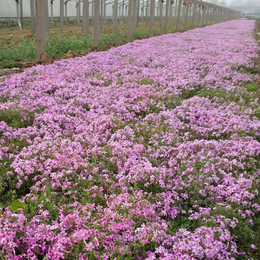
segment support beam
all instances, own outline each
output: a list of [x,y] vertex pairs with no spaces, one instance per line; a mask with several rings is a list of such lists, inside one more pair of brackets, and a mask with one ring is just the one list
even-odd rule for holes
[[185,2],[184,15],[184,31],[188,30],[187,29],[187,22],[188,18],[189,6],[189,1],[185,0],[184,4]]
[[80,25],[80,10],[81,12],[80,7],[80,0],[78,0],[77,5],[77,24]]
[[137,13],[136,7],[137,3],[137,0],[133,0],[133,16],[132,29],[133,31],[135,29],[136,21],[137,16],[136,18],[137,14],[136,16]]
[[31,35],[34,39],[35,35],[35,4],[34,0],[30,0],[30,4],[31,20]]
[[164,29],[164,33],[167,33],[168,20],[169,10],[169,1],[171,0],[166,0],[166,7],[165,14]]
[[160,22],[159,20],[160,24],[160,30],[162,30],[162,22],[163,8],[163,4],[162,0],[159,0],[160,12]]
[[99,47],[99,17],[100,5],[100,1],[98,0],[94,0],[94,6],[95,4],[94,9],[94,44]]
[[46,1],[45,9],[46,19],[46,33],[47,37],[50,37],[50,33],[49,20],[49,14],[48,1]]
[[194,25],[196,13],[196,9],[197,5],[196,0],[193,0],[192,5],[192,28],[194,28]]
[[114,30],[115,33],[117,33],[118,19],[118,0],[114,0],[113,16]]
[[67,25],[68,16],[67,15],[67,5],[68,1],[65,1],[65,7],[64,5],[65,9],[65,24]]
[[149,33],[149,37],[152,37],[153,35],[154,18],[155,8],[155,0],[151,0],[150,14],[150,18]]
[[53,17],[53,0],[51,0],[51,24],[53,25],[54,24]]
[[127,26],[127,42],[130,42],[131,41],[132,29],[132,12],[133,4],[133,0],[129,0],[128,3],[128,11]]
[[64,21],[64,0],[60,0],[60,31],[61,35],[63,33]]
[[177,17],[176,26],[176,32],[178,32],[180,19],[181,12],[181,8],[182,0],[179,0],[178,9]]
[[21,27],[23,30],[23,0],[19,0],[20,8],[20,21]]
[[83,0],[83,28],[84,36],[87,38],[89,34],[89,0]]
[[45,51],[45,34],[46,18],[46,14],[43,10],[47,9],[46,8],[47,1],[45,0],[36,0],[36,60],[40,62],[41,56]]

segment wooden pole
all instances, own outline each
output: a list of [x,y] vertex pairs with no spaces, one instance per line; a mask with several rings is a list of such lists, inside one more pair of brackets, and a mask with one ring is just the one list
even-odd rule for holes
[[131,41],[132,29],[132,14],[133,0],[129,0],[128,3],[128,11],[127,26],[127,42],[130,42]]
[[94,0],[95,7],[94,8],[94,44],[99,47],[99,17],[100,1],[98,0]]
[[89,0],[83,0],[83,28],[84,36],[87,38],[89,34]]
[[96,0],[92,0],[92,20],[91,21],[93,26],[94,24],[94,7],[95,3],[93,2]]
[[61,35],[63,33],[64,21],[64,0],[60,0],[60,31]]
[[203,8],[202,11],[202,27],[204,25],[205,11],[205,4],[203,4],[202,7]]
[[150,13],[150,18],[149,33],[149,37],[152,37],[153,35],[153,29],[154,21],[155,5],[155,0],[151,0]]
[[148,10],[149,0],[146,0],[146,11],[145,24],[146,28],[148,25]]
[[20,5],[20,21],[21,27],[23,30],[23,0],[19,0],[20,2],[19,1]]
[[137,16],[136,23],[136,27],[138,27],[139,23],[139,16],[140,4],[140,0],[137,0],[137,13],[136,11]]
[[50,33],[49,20],[49,12],[48,5],[48,1],[46,1],[45,9],[46,19],[46,33],[47,37],[50,37]]
[[65,6],[65,23],[67,26],[67,5],[68,1],[66,1],[65,4],[64,8]]
[[207,9],[206,20],[206,25],[208,25],[209,19],[210,6],[207,5]]
[[177,18],[178,2],[178,0],[175,0],[175,5],[174,16],[174,20],[178,19]]
[[118,0],[114,0],[113,16],[114,28],[114,32],[117,33],[118,19],[117,20],[118,16],[118,11],[117,13],[118,9]]
[[103,23],[103,10],[104,0],[100,0],[100,29],[102,29]]
[[174,1],[170,0],[169,16],[169,28],[171,28],[172,16],[173,11],[173,7]]
[[162,30],[162,17],[163,9],[163,5],[162,0],[159,0],[160,6],[160,30]]
[[144,0],[143,1],[143,5],[141,9],[141,11],[142,15],[141,13],[142,19],[141,19],[143,23],[144,19],[144,6],[145,8],[144,4]]
[[80,0],[78,0],[77,5],[77,24],[80,25]]
[[165,18],[164,29],[164,33],[167,33],[168,17],[169,11],[169,1],[171,0],[166,0],[166,5]]
[[124,18],[124,0],[123,0],[121,14],[121,26],[123,24]]
[[53,25],[54,24],[53,17],[53,0],[51,0],[51,24]]
[[192,12],[192,28],[194,28],[194,24],[196,12],[196,0],[193,0],[192,5],[192,9],[193,7]]
[[17,15],[17,19],[18,25],[20,23],[20,19],[19,10],[19,0],[16,0],[16,9]]
[[182,0],[179,0],[178,9],[177,17],[176,26],[176,32],[178,32],[179,26],[180,17],[181,9]]
[[31,18],[31,36],[34,37],[35,37],[35,5],[34,0],[30,0],[30,4]]
[[188,18],[189,4],[187,0],[185,2],[185,7],[184,11],[185,9],[184,16],[184,29],[186,32],[187,26],[187,20]]
[[106,25],[106,5],[108,4],[105,4],[104,7],[104,22]]
[[138,0],[133,0],[133,17],[132,30],[134,30],[136,23],[136,1]]
[[46,17],[46,13],[42,11],[46,9],[46,4],[47,4],[46,0],[36,0],[36,60],[38,61],[40,60],[42,55],[45,51],[45,35]]

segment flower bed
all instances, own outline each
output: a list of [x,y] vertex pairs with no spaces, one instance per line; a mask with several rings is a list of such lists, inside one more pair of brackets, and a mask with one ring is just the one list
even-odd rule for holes
[[59,61],[47,66],[38,66],[8,78],[0,78],[0,201],[2,209],[0,213],[0,257],[7,259],[213,259],[256,259],[260,244],[260,185],[260,124],[259,91],[257,83],[258,75],[254,63],[258,55],[259,48],[252,35],[254,22],[241,19],[180,33],[170,34],[134,42],[105,52],[91,53],[84,57]]

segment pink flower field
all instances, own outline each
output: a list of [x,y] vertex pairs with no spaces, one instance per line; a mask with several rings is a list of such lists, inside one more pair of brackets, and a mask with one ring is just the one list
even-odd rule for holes
[[38,65],[12,77],[0,77],[0,259],[16,260],[101,259],[173,260],[208,259],[260,259],[260,107],[257,65],[259,48],[253,36],[254,21],[240,19],[188,31],[140,40],[103,52],[90,53],[84,57],[59,61],[47,66]]

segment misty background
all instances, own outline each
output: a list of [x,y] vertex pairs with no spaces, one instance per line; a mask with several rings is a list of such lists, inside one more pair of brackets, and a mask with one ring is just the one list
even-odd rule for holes
[[251,14],[257,15],[258,13],[260,16],[260,1],[258,0],[204,0],[204,2],[208,2],[222,6],[225,6],[232,9],[242,12],[242,13]]

